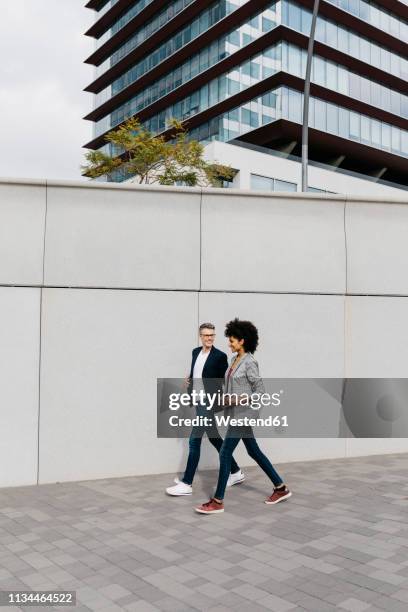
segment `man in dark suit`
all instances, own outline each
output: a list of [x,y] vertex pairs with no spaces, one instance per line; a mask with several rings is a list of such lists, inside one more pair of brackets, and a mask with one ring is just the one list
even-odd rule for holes
[[[211,323],[203,323],[199,329],[202,346],[193,349],[190,372],[187,382],[189,393],[193,388],[197,391],[203,389],[207,393],[215,393],[221,391],[225,373],[228,367],[228,361],[225,353],[214,347],[215,333],[215,326]],[[193,427],[189,441],[189,454],[186,469],[182,479],[175,478],[175,485],[166,489],[167,494],[174,496],[191,495],[194,476],[199,462],[202,438],[205,432],[211,443],[219,452],[223,442],[213,418],[211,426],[199,426]],[[231,471],[228,483],[228,487],[241,482],[246,478],[233,458],[232,460]],[[197,410],[198,414],[207,412],[205,407]]]

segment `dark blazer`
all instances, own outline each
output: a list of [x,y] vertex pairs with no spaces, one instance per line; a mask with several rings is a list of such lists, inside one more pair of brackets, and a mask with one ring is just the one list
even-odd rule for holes
[[[204,387],[206,393],[217,393],[218,391],[222,392],[225,373],[228,367],[228,362],[227,355],[213,346],[212,347],[204,365],[202,375]],[[193,384],[193,381],[192,383],[194,366],[198,356],[202,349],[202,347],[193,348],[192,355],[192,359],[190,371],[190,383],[188,392],[191,392]]]

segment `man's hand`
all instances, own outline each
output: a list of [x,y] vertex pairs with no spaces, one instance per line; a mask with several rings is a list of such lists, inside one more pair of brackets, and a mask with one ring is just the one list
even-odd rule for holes
[[183,382],[183,390],[187,391],[191,383],[191,379],[189,376],[185,378]]

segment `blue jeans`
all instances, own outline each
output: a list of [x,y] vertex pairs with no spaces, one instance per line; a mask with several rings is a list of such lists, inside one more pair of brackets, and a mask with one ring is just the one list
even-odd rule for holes
[[[213,425],[206,427],[203,426],[193,427],[189,440],[189,452],[186,469],[182,481],[186,484],[192,484],[199,461],[200,457],[201,443],[204,433],[207,433],[210,442],[216,449],[219,453],[223,444],[223,440],[220,435],[214,421],[213,420]],[[232,455],[232,450],[229,465],[229,469],[226,481],[228,480],[229,473],[237,473],[240,469]]]
[[242,439],[248,454],[261,468],[270,479],[275,487],[281,485],[283,482],[271,463],[261,450],[255,438],[251,427],[234,427],[230,426],[228,430],[219,454],[220,460],[220,468],[218,481],[216,490],[214,497],[220,500],[224,498],[225,491],[231,467],[232,454],[241,439]]

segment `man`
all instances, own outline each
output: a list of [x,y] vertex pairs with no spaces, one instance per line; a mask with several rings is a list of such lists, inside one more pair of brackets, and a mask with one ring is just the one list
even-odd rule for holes
[[[221,388],[225,373],[228,367],[227,355],[214,346],[215,334],[215,326],[211,323],[202,323],[199,329],[200,338],[202,346],[192,350],[192,361],[189,376],[187,380],[190,393],[193,387],[198,391],[203,388],[207,392],[215,393]],[[193,427],[189,441],[189,454],[186,469],[182,479],[175,478],[175,485],[166,489],[166,494],[174,496],[191,495],[194,476],[199,462],[202,437],[205,432],[211,443],[219,452],[223,442],[213,418],[211,426],[201,426]],[[230,475],[226,486],[231,486],[243,482],[245,476],[233,458],[232,458]],[[197,413],[212,416],[205,406],[197,409]]]

